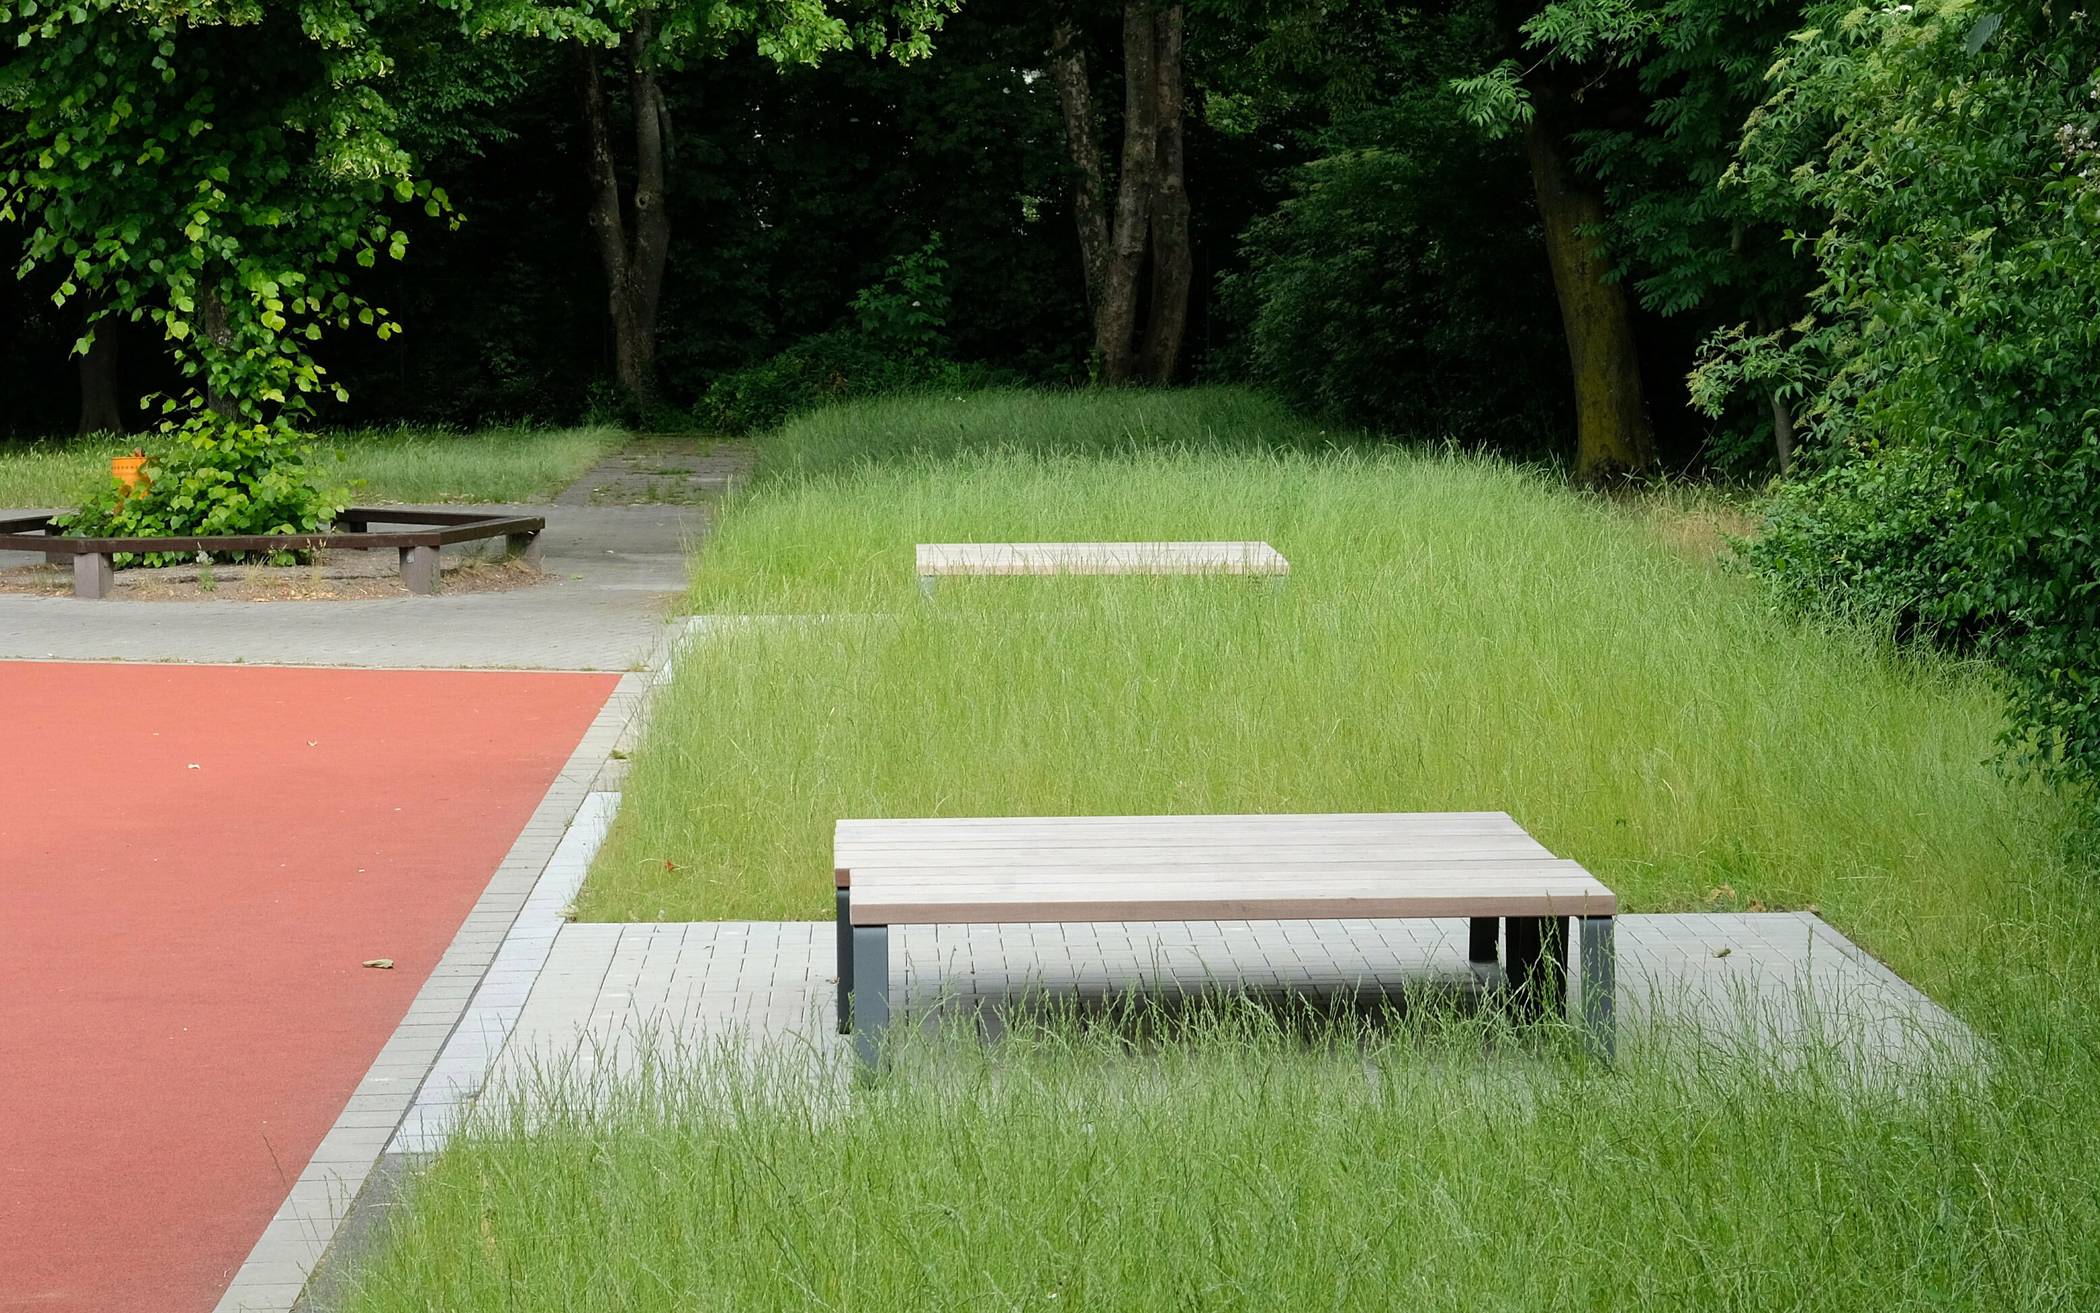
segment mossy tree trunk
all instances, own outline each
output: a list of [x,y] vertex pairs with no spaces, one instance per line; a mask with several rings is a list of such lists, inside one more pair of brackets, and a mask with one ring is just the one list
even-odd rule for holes
[[1655,446],[1641,381],[1631,304],[1622,287],[1609,279],[1610,261],[1600,242],[1584,231],[1602,224],[1606,216],[1601,195],[1569,168],[1563,147],[1543,107],[1524,129],[1524,145],[1534,184],[1570,358],[1577,415],[1576,479],[1589,484],[1605,483],[1645,473],[1655,465]]
[[1157,383],[1171,382],[1179,367],[1193,279],[1189,205],[1184,173],[1183,7],[1177,3],[1160,8],[1154,15],[1153,126],[1157,141],[1150,217],[1152,265],[1145,339],[1140,352],[1139,373]]

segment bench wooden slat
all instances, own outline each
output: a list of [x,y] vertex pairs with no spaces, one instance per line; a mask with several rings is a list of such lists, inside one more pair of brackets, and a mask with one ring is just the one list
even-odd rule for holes
[[1505,971],[1524,1001],[1559,969],[1543,919],[1575,918],[1581,923],[1582,1018],[1593,1054],[1611,1057],[1617,896],[1576,862],[1555,858],[1502,812],[1457,814],[1414,813],[1264,816],[917,818],[841,820],[835,830],[840,1028],[854,1032],[856,1053],[865,1064],[877,1063],[890,1017],[890,935],[896,925],[931,924],[1467,918],[1466,959],[1477,966],[1496,962],[1500,919],[1509,917]]
[[1061,542],[1057,543],[953,543],[916,545],[916,570],[922,578],[952,575],[1010,575],[1231,574],[1288,575],[1289,562],[1267,542]]
[[1550,858],[1553,854],[1534,841],[1493,839],[1468,846],[1432,840],[1419,844],[1161,845],[1107,844],[1044,845],[1022,848],[970,845],[940,846],[852,845],[849,869],[904,866],[991,867],[1036,867],[1083,863],[1172,867],[1197,865],[1263,867],[1279,864],[1391,864],[1397,861],[1497,861]]
[[924,898],[888,902],[864,915],[858,898],[851,912],[854,925],[1063,923],[1471,917],[1582,917],[1615,915],[1616,901],[1575,890],[1547,892],[1529,888],[1500,888],[1459,894],[1451,891],[1404,894],[1388,891],[1349,891],[1308,898],[1279,890],[1191,889],[1179,896],[1164,890],[1145,898],[1132,894],[1109,900],[1081,900],[1065,897],[962,897],[945,890],[929,890]]
[[922,843],[969,839],[1000,843],[1075,840],[1081,838],[1125,838],[1137,842],[1172,842],[1208,838],[1273,838],[1279,842],[1299,842],[1327,834],[1339,839],[1391,838],[1405,839],[1438,834],[1528,835],[1510,816],[1497,813],[1358,813],[1323,815],[1167,815],[1163,816],[851,819],[836,822],[835,841]]
[[1289,881],[1312,884],[1327,878],[1341,884],[1367,881],[1461,883],[1467,887],[1500,876],[1528,877],[1573,874],[1589,878],[1579,865],[1543,854],[1490,860],[1425,860],[1363,859],[1347,863],[1282,859],[1249,864],[1226,862],[1153,863],[1112,861],[1029,864],[987,863],[957,866],[905,862],[859,867],[856,876],[881,879],[888,888],[898,883],[935,882],[992,884],[1127,881],[1148,884]]
[[[1466,908],[1494,901],[1501,915],[1609,915],[1616,911],[1616,896],[1576,863],[1554,860],[1494,863],[1396,863],[1348,870],[1308,863],[1293,869],[1251,871],[1235,867],[1190,868],[1169,872],[1108,865],[992,870],[965,876],[911,867],[864,869],[856,873],[850,916],[855,924],[1039,920],[1102,921],[1165,919],[1157,908],[1172,904],[1178,916],[1236,920],[1236,914],[1220,911],[1205,915],[1190,910],[1207,902],[1238,907],[1261,905],[1275,919],[1326,918],[1345,915],[1423,916],[1492,914]],[[1366,913],[1367,903],[1384,910]]]

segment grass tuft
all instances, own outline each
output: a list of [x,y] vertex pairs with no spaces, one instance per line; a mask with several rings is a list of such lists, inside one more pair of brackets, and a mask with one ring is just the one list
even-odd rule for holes
[[642,1060],[616,1083],[580,1081],[556,1071],[482,1113],[396,1213],[380,1257],[356,1276],[349,1310],[842,1309],[1720,1308],[2067,1307],[2100,1282],[2100,1251],[2074,1240],[2100,1226],[2100,1196],[2057,1188],[2052,1131],[2089,1146],[2093,1136],[2014,1073],[1924,1072],[1900,1088],[1844,1081],[1817,1067],[1784,1071],[1746,1066],[1717,1051],[1633,1059],[1616,1071],[1482,1052],[1481,1033],[1286,1025],[1264,1010],[1241,1006],[1194,1018],[1142,1049],[1128,1043],[1131,1027],[1055,1023],[988,1046],[966,1031],[940,1036],[874,1088],[847,1087],[832,1064],[808,1052],[721,1047]]

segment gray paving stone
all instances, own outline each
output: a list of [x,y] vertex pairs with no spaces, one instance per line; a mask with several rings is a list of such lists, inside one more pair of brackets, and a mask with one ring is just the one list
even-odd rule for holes
[[[1171,995],[1218,981],[1278,992],[1477,987],[1464,920],[1419,921],[900,927],[893,932],[893,990],[899,1008],[926,1019],[963,1010],[986,1016],[1045,997],[1117,995],[1133,989]],[[677,1047],[732,1036],[840,1052],[848,1042],[833,1027],[835,952],[831,922],[565,926],[487,1084],[490,1090],[515,1089],[546,1070],[567,1069],[586,1079],[608,1060],[632,1059],[637,1038]],[[1829,1039],[1864,1069],[1897,1069],[1974,1043],[1961,1023],[1812,914],[1769,914],[1620,917],[1617,1001],[1627,1040],[1690,1035],[1732,1048],[1747,1041],[1784,1062]]]
[[[546,583],[512,591],[338,601],[86,601],[70,597],[0,595],[0,659],[115,660],[438,668],[519,668],[622,671],[641,668],[664,639],[670,601],[685,587],[687,555],[707,533],[707,512],[702,506],[584,506],[499,508],[546,516]],[[39,562],[36,554],[0,553],[0,568]],[[607,755],[602,749],[589,761],[583,784],[600,768]]]
[[557,506],[604,506],[665,501],[690,501],[733,490],[748,480],[754,463],[753,449],[741,445],[667,435],[643,438],[602,461],[557,497]]

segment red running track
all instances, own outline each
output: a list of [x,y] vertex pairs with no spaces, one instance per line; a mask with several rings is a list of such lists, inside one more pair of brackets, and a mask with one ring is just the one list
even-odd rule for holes
[[[0,1173],[0,1310],[199,1313],[212,1307],[617,681],[610,675],[0,663]],[[364,969],[360,962],[385,956],[394,970]]]

